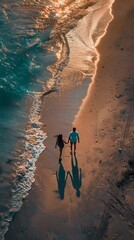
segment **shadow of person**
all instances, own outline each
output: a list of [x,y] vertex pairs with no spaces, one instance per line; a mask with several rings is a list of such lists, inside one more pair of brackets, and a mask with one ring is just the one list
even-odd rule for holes
[[60,197],[63,201],[64,198],[64,193],[66,185],[66,181],[67,181],[68,174],[66,174],[66,172],[61,161],[59,161],[59,169],[60,170],[56,171],[56,176],[58,185],[58,189]]
[[[77,155],[74,155],[74,159],[73,160],[73,155],[71,155],[71,159],[72,171],[72,175],[69,170],[68,173],[70,176],[72,183],[73,187],[76,191],[76,196],[79,197],[80,197],[81,191],[80,193],[80,189],[82,185],[82,174],[81,167],[79,170],[78,166],[78,162],[76,156]],[[75,160],[75,164],[74,162]]]

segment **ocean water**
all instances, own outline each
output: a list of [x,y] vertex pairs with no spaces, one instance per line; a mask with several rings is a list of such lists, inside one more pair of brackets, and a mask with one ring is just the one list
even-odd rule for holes
[[26,197],[34,179],[34,173],[36,166],[36,162],[40,154],[45,148],[43,142],[47,138],[47,134],[42,129],[42,124],[40,120],[40,115],[41,97],[44,92],[50,92],[59,87],[60,77],[60,73],[65,65],[76,70],[80,69],[83,75],[90,76],[95,73],[95,64],[97,57],[96,46],[100,38],[105,32],[107,25],[111,18],[110,12],[110,8],[113,2],[112,0],[38,0],[0,0],[0,25],[1,29],[0,40],[0,177],[0,239],[4,239],[4,235],[8,229],[9,223],[12,219],[14,215],[21,207],[24,199]]

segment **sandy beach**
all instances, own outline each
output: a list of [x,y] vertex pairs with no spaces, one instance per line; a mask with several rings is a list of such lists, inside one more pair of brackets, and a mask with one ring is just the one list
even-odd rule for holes
[[[98,44],[97,49],[99,56],[96,73],[92,83],[88,77],[84,81],[81,73],[65,67],[61,75],[62,79],[59,90],[44,97],[42,105],[41,119],[44,124],[44,131],[48,133],[48,138],[44,143],[46,147],[45,151],[41,154],[36,166],[35,181],[21,209],[15,216],[4,239],[7,240],[66,240],[75,239],[79,240],[86,239],[101,240],[99,239],[116,240],[132,240],[134,237],[134,210],[133,199],[134,193],[133,189],[134,145],[134,140],[133,136],[134,130],[134,107],[133,103],[134,91],[134,81],[133,83],[134,69],[133,65],[134,59],[134,0],[115,0],[112,10],[113,18],[108,27],[105,35]],[[62,160],[64,170],[72,172],[72,168],[71,163],[72,159],[78,163],[78,167],[82,172],[82,185],[80,189],[81,194],[78,199],[69,176],[66,183],[63,200],[60,199],[58,189],[56,178],[56,172],[59,168],[58,156],[59,154],[58,149],[54,148],[56,139],[54,136],[60,133],[67,139],[70,131],[74,125],[80,133],[80,143],[77,144],[77,149],[76,156],[71,156],[69,144],[65,145]],[[76,88],[72,87],[77,84]]]

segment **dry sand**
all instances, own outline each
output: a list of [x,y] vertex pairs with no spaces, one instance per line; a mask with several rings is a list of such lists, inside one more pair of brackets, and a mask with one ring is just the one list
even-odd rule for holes
[[[133,129],[134,109],[133,101],[134,93],[134,86],[133,82],[134,70],[133,64],[134,60],[134,0],[116,0],[113,6],[113,12],[114,18],[108,28],[107,32],[97,47],[100,57],[97,67],[96,75],[93,83],[90,87],[87,96],[81,105],[81,100],[86,94],[86,90],[89,83],[88,79],[84,81],[84,84],[79,84],[75,90],[71,85],[75,84],[77,80],[82,78],[81,74],[75,72],[68,76],[68,87],[64,80],[59,91],[52,94],[44,98],[42,118],[49,136],[45,143],[46,149],[41,155],[37,163],[37,167],[35,181],[21,209],[16,215],[6,235],[6,240],[20,240],[75,239],[79,240],[84,239],[132,240],[134,237],[134,230],[133,181],[133,158],[134,154],[133,145],[134,141],[133,137],[134,127]],[[66,138],[72,127],[71,122],[76,126],[80,134],[80,143],[77,147],[77,155],[78,165],[82,170],[82,180],[81,195],[78,199],[72,186],[70,178],[68,178],[65,190],[64,201],[59,198],[55,173],[58,168],[58,149],[54,150],[55,140],[54,135],[61,131]],[[66,171],[71,170],[70,148],[66,145],[63,155],[63,165]],[[66,73],[64,69],[63,74],[63,80]]]

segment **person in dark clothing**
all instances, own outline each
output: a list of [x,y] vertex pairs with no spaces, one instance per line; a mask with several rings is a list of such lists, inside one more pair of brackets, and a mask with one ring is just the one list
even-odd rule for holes
[[62,134],[59,134],[57,137],[56,144],[55,145],[55,149],[58,145],[60,153],[59,158],[60,159],[61,159],[62,153],[64,146],[64,144],[68,144],[64,141]]

